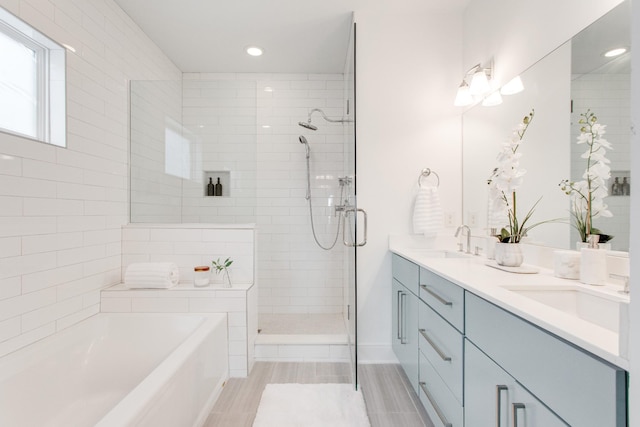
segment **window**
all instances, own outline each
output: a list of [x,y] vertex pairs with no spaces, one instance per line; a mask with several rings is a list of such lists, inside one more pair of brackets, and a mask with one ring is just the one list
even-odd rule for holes
[[4,9],[0,8],[0,131],[6,132],[61,146],[66,146],[65,70],[65,49]]

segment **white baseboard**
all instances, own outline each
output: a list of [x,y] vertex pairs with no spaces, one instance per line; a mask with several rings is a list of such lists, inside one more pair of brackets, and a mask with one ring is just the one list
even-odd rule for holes
[[360,343],[358,346],[358,364],[376,364],[399,363],[398,360],[393,351],[391,345],[385,344],[372,344]]

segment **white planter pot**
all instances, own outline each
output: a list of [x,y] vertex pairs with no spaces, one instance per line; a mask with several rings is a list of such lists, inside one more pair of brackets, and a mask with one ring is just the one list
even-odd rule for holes
[[523,257],[520,244],[514,243],[503,243],[497,242],[495,246],[495,251],[494,255],[497,263],[499,265],[510,267],[519,267],[523,261]]

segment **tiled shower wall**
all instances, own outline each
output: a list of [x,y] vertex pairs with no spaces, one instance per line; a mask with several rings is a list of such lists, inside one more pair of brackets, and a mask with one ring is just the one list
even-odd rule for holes
[[[344,111],[343,75],[275,75],[258,81],[258,186],[257,199],[259,307],[261,313],[343,313],[343,246],[338,216],[334,215],[333,206],[339,203],[340,190],[337,177],[344,175],[344,125],[324,121],[318,113],[314,113],[312,123],[319,128],[316,132],[298,126],[298,122],[307,120],[307,113],[314,108],[320,108],[331,118],[342,118]],[[315,227],[320,243],[327,247],[337,238],[336,246],[330,251],[321,250],[312,237],[308,203],[305,198],[307,182],[305,148],[298,140],[302,134],[310,144],[311,192]]]
[[121,226],[128,222],[127,198],[128,128],[128,80],[180,80],[181,73],[112,0],[69,1],[65,0],[0,0],[0,5],[60,43],[72,45],[77,52],[67,52],[67,148],[60,148],[0,133],[0,355],[30,343],[98,312],[100,289],[120,281],[121,253]]
[[[189,73],[184,75],[183,88],[183,125],[186,134],[191,141],[191,167],[189,179],[184,179],[182,205],[182,223],[254,223],[256,219],[256,80],[215,78],[216,74]],[[220,176],[223,186],[223,197],[204,197],[209,176],[214,184]]]
[[341,233],[334,249],[328,252],[318,248],[312,237],[306,193],[307,183],[305,149],[298,139],[303,134],[311,146],[311,179],[314,220],[318,237],[323,245],[330,246],[338,229],[338,217],[333,215],[333,205],[339,198],[338,176],[343,176],[343,125],[324,121],[318,113],[314,114],[312,122],[320,128],[314,132],[298,126],[298,121],[306,121],[308,112],[314,108],[321,108],[329,117],[340,118],[343,114],[343,74],[320,75],[298,74],[222,74],[184,73],[184,125],[190,133],[197,134],[202,140],[202,164],[205,169],[231,170],[230,197],[221,199],[204,197],[203,181],[194,180],[194,187],[184,192],[184,222],[257,222],[257,275],[260,311],[266,313],[342,313],[342,252]]
[[[630,131],[631,127],[630,118],[630,77],[629,73],[611,74],[602,74],[595,73],[577,76],[573,75],[572,88],[573,110],[571,132],[572,164],[571,173],[574,180],[580,180],[586,168],[586,160],[579,157],[586,151],[586,145],[577,145],[576,140],[580,127],[577,122],[580,118],[580,114],[586,112],[588,108],[597,116],[598,122],[607,126],[604,138],[612,144],[612,150],[608,150],[606,156],[611,161],[610,165],[612,172],[619,171],[630,171],[630,144],[631,138]],[[609,196],[604,200],[614,217],[609,218],[597,218],[594,222],[595,226],[607,234],[615,236],[611,241],[612,249],[629,251],[630,203],[630,196],[615,196],[611,195],[612,178],[609,182]],[[572,240],[579,240],[577,233],[572,227]]]

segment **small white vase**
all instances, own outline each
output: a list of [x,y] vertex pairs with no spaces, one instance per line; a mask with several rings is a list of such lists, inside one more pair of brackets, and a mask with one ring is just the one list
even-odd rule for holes
[[509,267],[518,267],[522,264],[523,260],[523,256],[520,245],[516,243],[505,243],[497,242],[495,245],[495,249],[494,256],[496,261],[498,265]]

